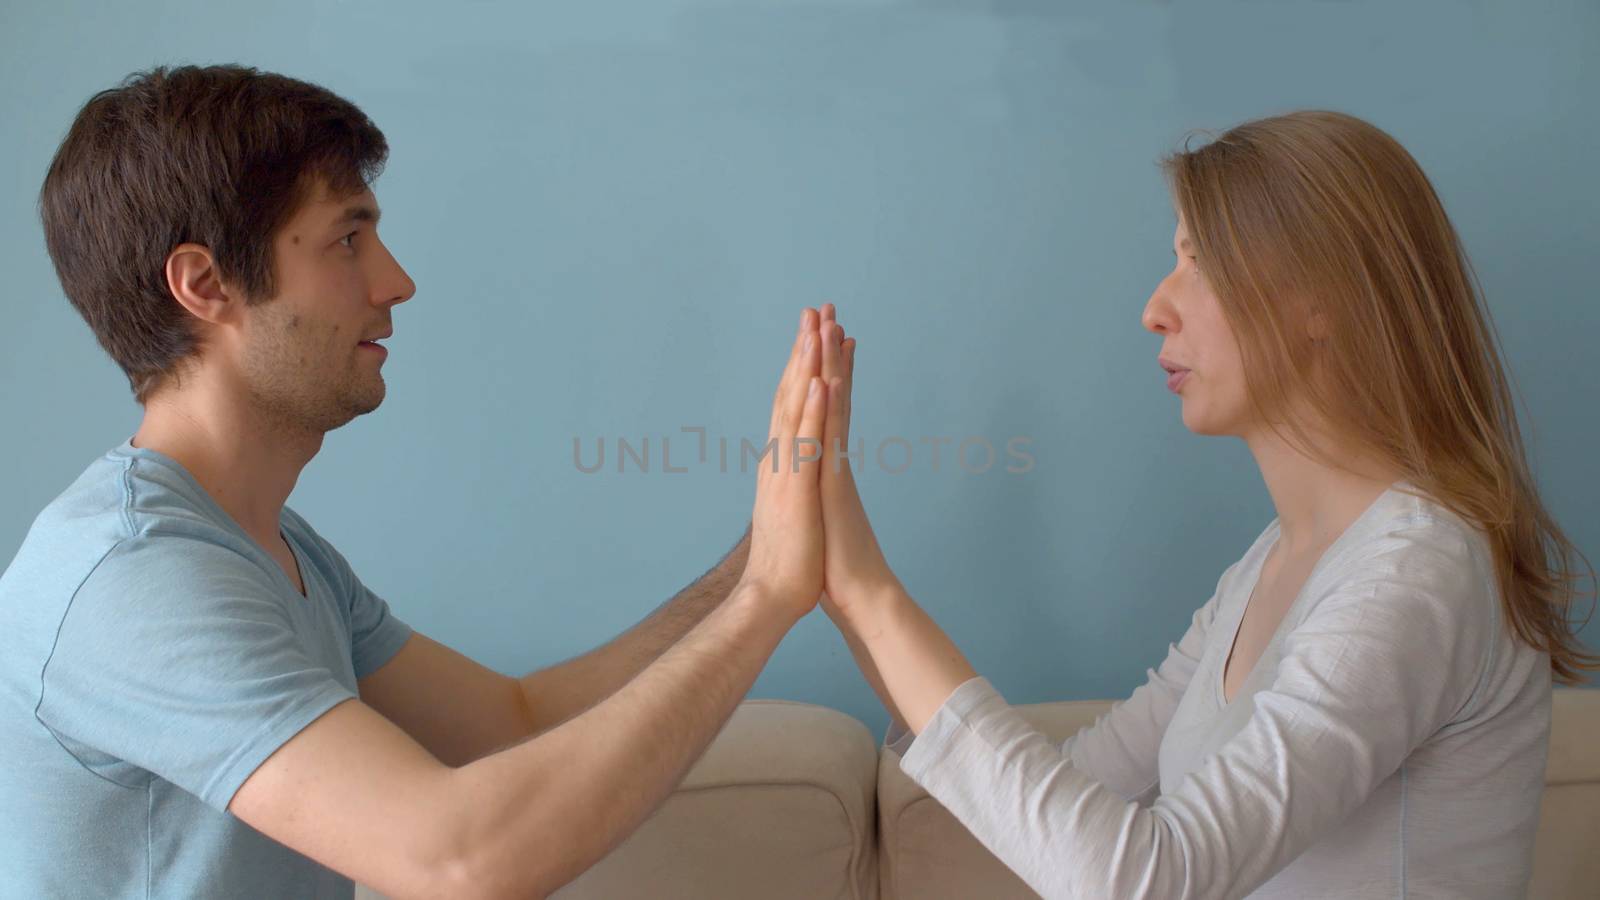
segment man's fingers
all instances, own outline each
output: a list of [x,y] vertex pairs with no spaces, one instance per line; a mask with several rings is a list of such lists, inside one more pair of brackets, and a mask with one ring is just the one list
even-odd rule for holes
[[769,424],[769,438],[779,436],[779,425],[785,406],[786,398],[792,397],[796,380],[803,384],[804,378],[816,373],[815,367],[807,367],[806,362],[808,337],[814,346],[816,339],[816,311],[808,307],[802,313],[800,324],[791,353],[774,394],[772,415]]
[[823,455],[822,437],[826,417],[827,389],[819,376],[808,379],[798,426],[793,435],[793,440],[783,449],[792,454],[790,469],[814,480],[818,472],[818,463]]
[[772,436],[778,438],[783,452],[787,454],[799,427],[807,400],[810,381],[816,377],[820,368],[821,351],[814,333],[807,336],[795,369],[795,375],[786,387],[787,394],[776,407],[777,420]]
[[802,310],[799,328],[796,333],[790,356],[780,377],[779,391],[783,393],[783,389],[795,375],[800,360],[804,353],[805,340],[808,334],[815,334],[817,326],[817,320],[816,311],[808,307]]

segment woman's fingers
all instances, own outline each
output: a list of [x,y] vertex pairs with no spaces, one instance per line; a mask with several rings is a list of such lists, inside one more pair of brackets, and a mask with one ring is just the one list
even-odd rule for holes
[[843,472],[848,462],[848,440],[845,423],[842,402],[844,391],[844,380],[840,377],[836,376],[827,381],[827,410],[823,441],[823,476],[825,480],[834,475]]
[[819,334],[822,343],[821,376],[826,384],[836,377],[842,377],[844,365],[841,342],[843,335],[842,328],[834,321],[824,317],[821,322]]
[[845,338],[841,344],[840,355],[842,362],[841,384],[838,389],[841,414],[840,434],[842,442],[847,445],[849,437],[852,408],[853,384],[853,367],[856,342],[854,338]]
[[[851,380],[853,372],[854,339],[847,337],[843,328],[838,322],[836,305],[826,302],[820,309],[819,332],[823,347],[821,374],[824,382],[830,389],[830,411],[834,406],[833,392],[842,389],[840,426],[835,434],[830,434],[823,439],[831,449],[833,439],[837,436],[841,452],[848,449]],[[842,380],[842,387],[835,387],[834,383],[836,379]]]
[[825,314],[822,326],[823,334],[822,378],[829,392],[827,419],[823,437],[825,474],[840,471],[845,463],[836,456],[848,452],[848,431],[845,407],[841,403],[846,394],[846,366],[843,354],[843,330],[835,320],[829,320]]

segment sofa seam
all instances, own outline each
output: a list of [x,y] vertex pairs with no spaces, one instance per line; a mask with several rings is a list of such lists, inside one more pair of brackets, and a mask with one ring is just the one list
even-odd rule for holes
[[[770,781],[723,783],[676,789],[673,794],[706,792],[706,791],[735,789],[751,787],[790,787],[811,788],[827,795],[838,805],[847,822],[852,821],[852,817],[838,793],[815,781],[805,780],[793,781]],[[852,897],[861,900],[859,890],[852,879]],[[852,848],[852,865],[862,861]],[[870,839],[876,840],[876,827]],[[874,800],[877,795],[873,793]]]
[[1403,762],[1399,770],[1400,776],[1399,842],[1400,864],[1399,895],[1402,900],[1407,896],[1407,862],[1406,841],[1407,807],[1407,765]]

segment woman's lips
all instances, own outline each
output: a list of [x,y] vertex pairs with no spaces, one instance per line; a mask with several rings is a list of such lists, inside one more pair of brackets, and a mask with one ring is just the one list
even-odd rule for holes
[[1191,370],[1184,369],[1169,373],[1167,381],[1167,388],[1174,393],[1179,393],[1183,385],[1187,380]]

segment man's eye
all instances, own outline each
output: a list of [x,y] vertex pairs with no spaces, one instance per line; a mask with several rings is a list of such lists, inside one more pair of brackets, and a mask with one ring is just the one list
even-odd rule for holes
[[352,241],[358,232],[353,231],[340,239],[339,243],[343,244],[345,246],[353,248],[353,243],[344,243],[347,241]]

